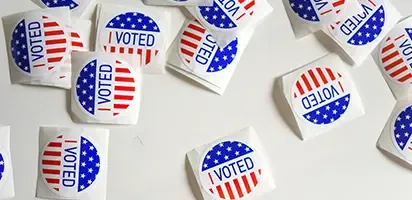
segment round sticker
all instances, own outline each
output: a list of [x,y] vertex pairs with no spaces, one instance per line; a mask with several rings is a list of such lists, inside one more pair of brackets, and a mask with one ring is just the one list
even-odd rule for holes
[[412,106],[406,106],[401,110],[394,120],[393,118],[391,137],[395,147],[404,158],[409,161],[412,161],[412,143],[411,139],[412,129]]
[[129,12],[118,15],[110,20],[100,32],[100,48],[106,52],[122,54],[136,54],[140,56],[142,67],[149,67],[153,64],[156,64],[155,60],[159,57],[159,54],[163,53],[164,37],[156,21],[151,17],[138,12]]
[[41,0],[42,3],[46,6],[50,8],[61,7],[67,7],[71,9],[69,10],[72,10],[79,7],[79,5],[84,4],[85,4],[90,0]]
[[182,33],[180,37],[179,50],[179,55],[182,61],[189,69],[194,71],[198,73],[203,73],[210,74],[218,72],[223,70],[227,68],[233,61],[236,56],[238,49],[238,39],[236,39],[231,42],[224,48],[219,48],[216,43],[211,34],[206,31],[199,23],[192,21],[187,24]]
[[60,25],[58,21],[49,16],[43,15],[40,13],[30,13],[16,25],[15,29],[13,30],[12,37],[10,44],[11,54],[15,65],[18,70],[28,76],[43,76],[59,68],[61,64],[63,64],[69,55],[70,51],[70,42],[68,39],[68,35],[63,25]]
[[380,51],[380,65],[383,70],[382,70],[387,77],[387,78],[396,83],[401,84],[409,85],[412,81],[412,72],[411,68],[412,64],[412,44],[411,40],[412,36],[412,28],[406,27],[397,27],[390,32],[386,38],[386,39],[381,42]]
[[200,20],[205,24],[209,24],[212,29],[219,30],[232,30],[244,24],[250,20],[254,12],[255,8],[255,0],[214,0],[213,6],[199,6],[196,10],[198,14]]
[[76,101],[81,110],[89,116],[98,120],[110,120],[126,112],[129,107],[133,102],[137,93],[137,77],[135,72],[129,64],[123,61],[111,59],[113,57],[105,58],[102,57],[94,59],[87,63],[80,71],[77,75],[76,82],[76,89],[73,91],[77,101]]
[[40,169],[43,180],[46,186],[57,195],[68,198],[72,198],[76,197],[80,194],[86,192],[92,187],[94,182],[99,178],[99,174],[101,162],[98,146],[89,139],[83,136],[77,136],[62,135],[51,139],[46,145],[41,153],[40,160]]
[[292,104],[293,108],[298,115],[308,121],[316,125],[331,124],[338,120],[345,113],[349,106],[350,98],[351,86],[342,74],[330,68],[322,67],[318,67],[314,68],[310,68],[299,76],[292,87],[291,93],[292,97]]
[[201,160],[201,164],[199,168],[200,176],[200,180],[203,188],[212,196],[217,199],[238,199],[249,196],[252,192],[256,191],[258,185],[262,174],[262,169],[263,161],[260,154],[248,145],[238,141],[224,141],[213,146],[206,151]]
[[352,16],[346,17],[337,21],[332,25],[330,27],[331,33],[335,36],[340,40],[348,44],[358,46],[362,46],[374,41],[380,35],[385,24],[385,9],[383,0],[358,0],[360,4],[361,13]]
[[340,13],[340,12],[346,5],[344,0],[289,0],[289,5],[297,16],[305,21],[317,23],[328,24],[335,20]]

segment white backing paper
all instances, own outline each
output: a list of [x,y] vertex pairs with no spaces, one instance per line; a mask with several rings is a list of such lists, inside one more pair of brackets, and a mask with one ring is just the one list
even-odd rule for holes
[[10,127],[8,126],[0,126],[0,199],[11,198],[15,196],[14,183],[13,172],[11,155],[10,150]]

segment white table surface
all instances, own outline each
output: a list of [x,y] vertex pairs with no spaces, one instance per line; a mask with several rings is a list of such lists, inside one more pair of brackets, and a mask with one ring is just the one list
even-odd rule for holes
[[[280,113],[286,105],[276,104],[277,94],[274,87],[275,79],[288,72],[327,54],[327,49],[313,36],[309,36],[299,41],[295,40],[286,14],[280,0],[269,0],[275,10],[256,30],[224,95],[219,96],[173,72],[169,72],[165,75],[145,75],[139,123],[135,126],[99,126],[111,129],[109,156],[109,166],[107,196],[107,200],[188,200],[195,199],[188,182],[185,169],[185,156],[187,152],[196,147],[247,126],[252,125],[257,132],[270,156],[269,160],[275,175],[277,187],[274,191],[261,197],[262,200],[297,200],[306,199],[327,200],[370,199],[377,200],[400,199],[410,196],[412,173],[386,157],[374,145],[395,103],[391,93],[373,60],[369,57],[362,66],[351,70],[364,103],[366,112],[365,116],[342,127],[308,141],[303,142],[293,133]],[[35,195],[38,160],[38,127],[42,125],[63,126],[91,126],[72,123],[68,113],[67,90],[17,85],[11,85],[8,73],[8,64],[3,32],[0,32],[0,89],[1,93],[0,110],[0,123],[11,126],[11,151],[13,163],[16,195],[15,200],[33,200]],[[38,7],[28,0],[10,0],[0,6],[0,15],[4,16]],[[411,5],[408,0],[393,0],[405,17]],[[139,0],[110,0],[119,4],[135,2]],[[177,9],[172,9],[176,17],[181,17]]]

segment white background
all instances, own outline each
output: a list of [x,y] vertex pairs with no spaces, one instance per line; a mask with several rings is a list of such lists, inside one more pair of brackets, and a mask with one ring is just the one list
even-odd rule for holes
[[[254,127],[269,154],[269,159],[276,177],[277,189],[263,196],[261,200],[298,200],[305,199],[328,200],[369,199],[380,200],[409,198],[411,189],[412,173],[386,157],[374,145],[395,103],[393,96],[372,59],[368,58],[362,66],[351,70],[364,103],[366,115],[359,119],[311,140],[303,142],[292,131],[280,113],[286,106],[278,103],[279,93],[274,86],[275,79],[288,72],[327,54],[328,50],[313,35],[297,41],[294,36],[281,0],[269,0],[275,10],[256,30],[224,95],[220,97],[170,70],[166,75],[145,75],[139,123],[135,126],[98,126],[111,128],[107,200],[190,200],[195,198],[186,175],[185,153],[194,148],[249,125]],[[16,195],[15,200],[33,200],[35,195],[38,160],[38,126],[43,125],[66,126],[89,126],[72,123],[68,113],[68,92],[60,89],[17,85],[10,85],[4,34],[0,33],[0,48],[0,123],[11,125],[11,150],[14,172]],[[3,0],[0,10],[2,16],[37,8],[30,0]],[[409,0],[393,0],[405,17],[412,6]],[[111,0],[117,3],[135,3],[140,0]],[[173,13],[179,14],[176,8]]]

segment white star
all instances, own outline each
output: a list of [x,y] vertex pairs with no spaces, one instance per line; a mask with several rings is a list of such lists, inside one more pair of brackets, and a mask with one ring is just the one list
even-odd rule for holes
[[82,102],[83,107],[86,103],[85,101],[82,101]]
[[4,161],[0,161],[0,165],[4,165]]
[[338,112],[335,110],[333,110],[333,114],[336,114]]
[[96,167],[100,167],[100,163],[96,163],[95,167],[96,165]]
[[402,142],[400,142],[400,146],[403,146],[405,144]]
[[90,106],[88,109],[88,111],[92,111],[93,110]]
[[406,115],[406,117],[405,118],[409,120],[410,119],[410,115]]
[[367,24],[366,23],[365,28],[369,28],[369,24]]
[[145,25],[143,25],[142,28],[145,29],[148,27]]
[[375,34],[373,35],[375,39],[378,35],[376,34]]
[[215,159],[214,162],[216,164],[220,163],[218,161],[218,160]]
[[85,174],[81,174],[81,178],[85,178]]
[[87,79],[83,79],[83,83],[87,83]]
[[89,100],[93,100],[93,97],[91,96],[89,96]]
[[[88,71],[88,68],[84,68],[83,71],[86,72]],[[94,63],[91,63],[91,66],[94,66]]]
[[93,157],[89,157],[89,161],[91,162],[95,159]]
[[311,11],[312,9],[309,5],[307,8],[308,11]]
[[330,110],[330,107],[328,106],[327,105],[326,110]]
[[376,30],[377,28],[376,24],[375,26],[374,24],[373,29]]
[[225,157],[224,155],[224,159],[227,160],[230,158],[226,155]]
[[218,7],[214,7],[214,10],[217,11],[219,10]]
[[109,26],[113,26],[114,24],[115,23],[111,22],[110,21]]
[[401,129],[404,129],[405,127],[405,125],[403,123],[401,126]]
[[366,33],[366,37],[369,38],[370,37],[370,33]]
[[346,96],[345,101],[349,101],[349,98],[347,97]]
[[88,143],[87,140],[83,140],[83,144],[87,144]]
[[309,119],[312,117],[309,115],[307,115],[306,118]]
[[312,16],[312,20],[316,20],[316,16]]
[[353,45],[355,42],[355,40],[352,39],[351,42]]
[[24,33],[21,33],[20,37],[23,38],[25,37]]
[[92,173],[93,171],[92,167],[91,169],[90,167],[88,170],[89,173]]
[[156,26],[154,26],[153,29],[156,30],[159,28]]
[[411,124],[410,122],[409,127],[412,127],[412,123]]
[[121,23],[120,26],[123,27],[126,25],[123,23]]
[[235,58],[235,54],[231,54],[231,58]]
[[70,3],[70,7],[72,7],[72,8],[76,5],[72,3],[71,5]]
[[221,19],[225,19],[226,17],[227,16],[223,15],[222,14]]
[[50,6],[50,2],[47,2],[46,5],[49,6]]
[[232,27],[234,25],[231,23],[229,23],[229,27]]
[[93,89],[94,86],[93,85],[89,85],[89,89]]
[[323,116],[324,119],[327,119],[328,116],[325,114]]
[[247,152],[250,150],[247,146],[245,149],[246,153]]
[[218,62],[219,60],[219,58],[217,56],[214,60],[216,61],[214,62]]
[[116,20],[119,21],[120,19],[120,17],[116,17]]
[[342,109],[345,110],[347,108],[344,104],[344,106],[342,106]]
[[332,122],[336,121],[332,118],[329,120]]
[[134,24],[132,24],[131,27],[134,28],[137,26]]
[[141,23],[142,21],[141,17],[140,19],[139,17],[138,22]]
[[94,76],[94,74],[92,73],[89,75],[92,79]]
[[237,152],[236,150],[235,155],[238,156],[239,154],[238,150]]
[[56,4],[58,3],[58,0],[55,0],[53,1],[55,5]]
[[240,143],[239,142],[237,146],[240,147],[243,145]]
[[131,19],[130,16],[129,18],[128,16],[127,21],[129,21],[130,23]]
[[381,13],[383,13],[383,10],[381,9],[378,11]]
[[320,113],[319,109],[317,112],[316,110],[316,115],[319,115]]
[[340,103],[338,101],[334,104],[337,106],[339,106]]
[[28,67],[26,66],[25,65],[24,70],[28,70]]
[[212,67],[209,68],[210,71],[214,71],[214,68]]
[[380,20],[380,22],[383,22],[384,20],[385,19],[381,17]]
[[134,11],[133,16],[137,16],[137,12],[135,12]]
[[81,164],[82,167],[85,167],[86,165],[85,161],[84,163],[83,161]]
[[84,185],[81,185],[80,188],[83,189],[85,188]]
[[22,45],[21,48],[24,49],[27,47],[24,45]]
[[399,117],[398,116],[397,121],[400,121],[401,119],[401,117]]
[[304,14],[303,17],[306,18],[308,17],[307,14]]
[[408,137],[410,135],[408,134],[410,133],[406,132],[404,133],[405,137]]
[[225,150],[230,151],[231,151],[231,147],[229,147]]
[[82,94],[86,94],[87,93],[86,90],[82,90]]
[[90,145],[89,150],[94,150],[94,148],[95,147],[91,146]]
[[228,46],[227,48],[228,50],[232,50],[232,46]]
[[399,138],[401,136],[398,134],[396,134],[396,138]]
[[315,123],[319,122],[318,121],[316,118],[312,121]]
[[303,5],[301,4],[298,6],[301,10],[303,7]]
[[223,68],[220,64],[218,67],[219,70],[222,70]]
[[292,3],[289,5],[293,8],[295,5],[296,4]]
[[149,23],[152,24],[153,22],[153,20],[149,20]]
[[218,155],[221,155],[221,152],[219,151],[218,150],[216,154]]
[[227,55],[223,56],[223,60],[227,60],[227,56],[225,56]]
[[88,152],[84,151],[82,153],[83,156],[87,155],[87,153]]
[[19,40],[15,40],[17,41],[14,43],[19,44],[20,43]]
[[359,44],[363,44],[363,41],[359,40],[358,43]]
[[222,142],[221,144],[220,142],[219,147],[223,147],[224,146]]
[[209,11],[210,9],[210,7],[206,7],[206,9],[204,10]]
[[358,32],[358,36],[362,36],[362,32]]
[[205,164],[204,163],[203,168],[207,168],[208,166],[209,165]]
[[376,17],[372,17],[372,20],[375,21],[376,21]]
[[91,180],[88,180],[88,181],[89,186],[92,182]]

